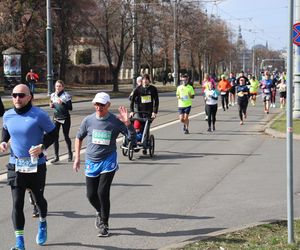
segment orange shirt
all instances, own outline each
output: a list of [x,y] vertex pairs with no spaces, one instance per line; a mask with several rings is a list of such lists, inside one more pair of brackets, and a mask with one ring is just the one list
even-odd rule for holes
[[231,85],[229,81],[227,80],[222,80],[220,81],[219,81],[218,85],[218,89],[220,92],[224,92],[228,91],[231,87]]

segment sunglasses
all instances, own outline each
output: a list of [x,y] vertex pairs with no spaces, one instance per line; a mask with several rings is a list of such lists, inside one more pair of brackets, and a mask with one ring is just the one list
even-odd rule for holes
[[105,104],[100,103],[96,103],[94,104],[101,107],[105,107],[107,105]]
[[19,97],[20,98],[25,98],[23,97],[28,96],[24,93],[12,93],[12,97],[15,98]]

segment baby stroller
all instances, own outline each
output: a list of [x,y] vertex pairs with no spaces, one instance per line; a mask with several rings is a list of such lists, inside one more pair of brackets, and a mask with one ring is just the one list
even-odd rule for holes
[[150,125],[153,120],[152,118],[146,117],[142,117],[145,112],[137,112],[133,113],[135,114],[131,119],[132,122],[138,121],[143,124],[141,127],[141,138],[137,139],[137,143],[133,143],[126,135],[125,137],[124,135],[122,147],[121,145],[123,155],[128,156],[129,160],[132,160],[134,151],[135,152],[139,152],[141,150],[144,155],[147,155],[147,151],[149,150],[149,154],[151,158],[154,156],[155,142],[154,135],[150,134]]

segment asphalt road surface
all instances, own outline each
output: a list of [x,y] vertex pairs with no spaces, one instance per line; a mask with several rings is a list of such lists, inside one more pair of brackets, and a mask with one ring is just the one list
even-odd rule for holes
[[[212,133],[206,132],[207,124],[204,120],[202,97],[196,96],[191,114],[190,135],[183,134],[182,125],[178,123],[177,104],[173,93],[165,93],[160,96],[161,102],[159,116],[154,122],[152,132],[155,137],[155,157],[143,156],[141,152],[134,153],[132,162],[119,151],[119,160],[120,168],[115,177],[111,191],[110,238],[97,238],[97,231],[94,226],[95,212],[89,204],[85,195],[85,178],[82,168],[79,173],[73,172],[71,163],[67,163],[64,156],[58,165],[48,165],[47,183],[45,194],[49,207],[48,224],[48,241],[44,247],[36,246],[35,237],[37,230],[37,219],[31,218],[32,207],[27,201],[24,209],[26,218],[25,233],[26,249],[117,249],[165,249],[174,244],[201,238],[209,234],[216,234],[221,231],[257,222],[265,222],[286,218],[286,140],[276,139],[264,134],[264,128],[270,119],[280,112],[279,109],[272,109],[269,115],[264,114],[260,98],[256,107],[249,106],[247,119],[244,126],[239,125],[238,113],[236,105],[225,111],[218,109],[216,131]],[[5,183],[5,174],[0,179],[0,249],[10,249],[14,244],[14,234],[11,219],[11,200],[10,189]],[[83,117],[94,111],[91,103],[80,103],[73,105],[71,134],[73,139]],[[294,195],[295,217],[299,217],[299,169],[299,141],[294,141]],[[128,103],[127,98],[117,98],[112,100],[112,110],[114,113],[119,105]],[[66,152],[61,133],[61,154]],[[3,171],[7,155],[0,158]],[[49,156],[54,156],[50,149]]]

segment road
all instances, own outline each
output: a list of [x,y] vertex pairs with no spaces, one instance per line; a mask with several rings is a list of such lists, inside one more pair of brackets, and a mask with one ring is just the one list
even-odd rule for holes
[[[137,152],[131,162],[119,152],[120,168],[115,177],[111,192],[111,211],[110,228],[111,236],[107,238],[98,238],[94,223],[94,213],[85,196],[85,180],[83,172],[77,173],[72,172],[72,164],[63,160],[60,164],[48,166],[47,185],[45,194],[49,205],[49,234],[47,243],[43,249],[159,249],[166,249],[173,244],[203,237],[209,234],[214,234],[226,229],[230,229],[252,223],[286,218],[286,171],[285,140],[273,138],[264,134],[264,128],[268,121],[278,113],[279,109],[272,109],[269,115],[264,115],[261,103],[254,107],[249,107],[247,122],[243,126],[239,125],[237,107],[232,107],[227,111],[218,110],[216,127],[216,131],[212,133],[206,132],[207,127],[203,113],[203,100],[198,95],[194,103],[189,135],[183,134],[182,127],[177,121],[175,94],[166,93],[161,95],[161,104],[159,116],[154,122],[152,131],[156,140],[155,157],[152,159]],[[9,190],[3,179],[0,183],[0,239],[1,249],[9,249],[14,242],[14,235],[10,216],[11,212],[11,199]],[[25,205],[26,220],[25,233],[26,248],[31,250],[40,249],[34,242],[38,222],[31,218],[31,208],[27,201]],[[93,111],[91,103],[77,103],[72,114],[72,136],[73,138],[83,117]],[[295,180],[295,216],[299,216],[299,183]],[[295,167],[299,161],[299,141],[294,141],[294,149]],[[112,111],[116,111],[117,106],[128,102],[123,98],[113,99]],[[299,170],[295,168],[294,179],[299,180]]]

